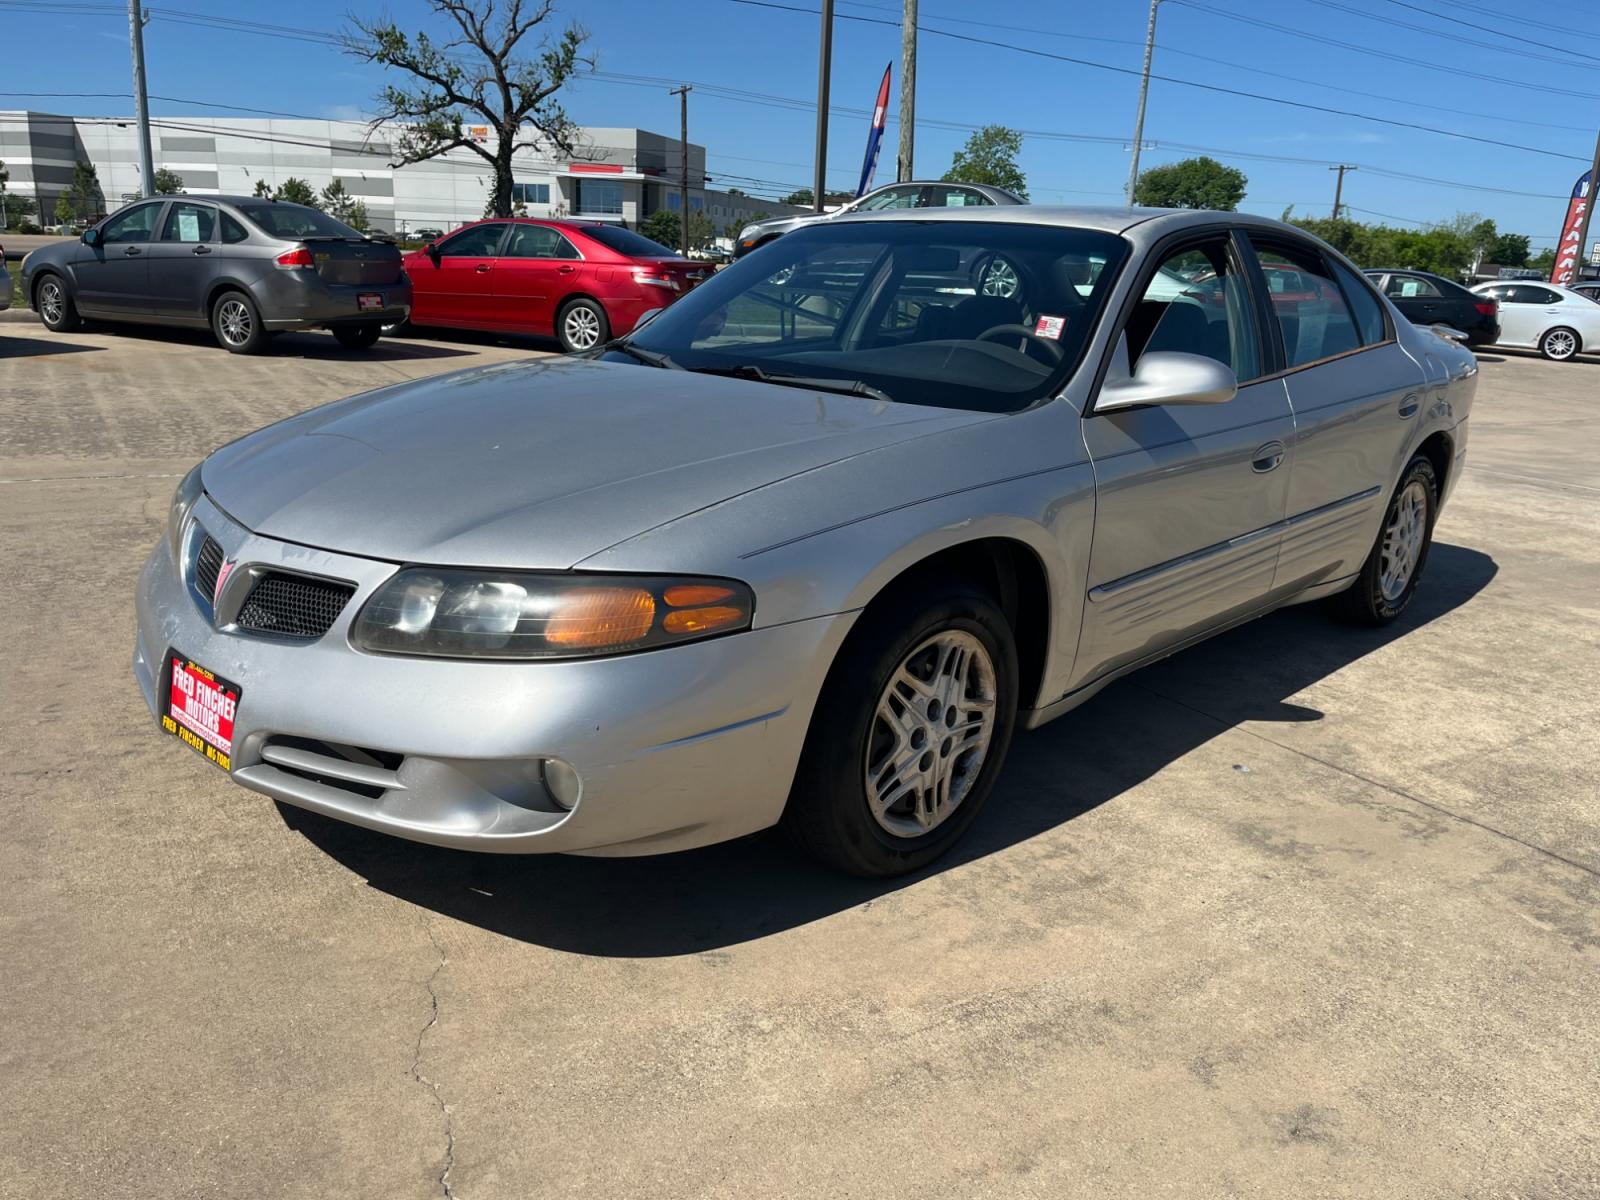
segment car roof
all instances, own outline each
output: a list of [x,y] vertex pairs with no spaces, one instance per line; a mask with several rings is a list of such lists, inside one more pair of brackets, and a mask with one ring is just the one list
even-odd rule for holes
[[987,207],[963,207],[928,209],[889,209],[866,213],[841,213],[836,219],[839,223],[867,221],[963,221],[1016,223],[1080,228],[1122,234],[1136,227],[1149,227],[1141,232],[1157,237],[1189,227],[1211,226],[1220,223],[1290,233],[1317,243],[1315,235],[1274,219],[1246,213],[1202,210],[1096,206],[1055,206],[1030,204]]

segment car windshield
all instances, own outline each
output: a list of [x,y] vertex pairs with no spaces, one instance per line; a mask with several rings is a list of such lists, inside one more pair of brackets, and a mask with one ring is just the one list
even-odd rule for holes
[[986,412],[1015,412],[1054,392],[1078,362],[1128,248],[1113,234],[1069,227],[929,219],[838,223],[802,229],[735,263],[667,309],[628,340],[643,355],[611,351],[605,357],[712,373],[857,391],[905,403]]
[[250,221],[270,236],[290,240],[304,240],[310,238],[331,238],[361,240],[363,235],[355,229],[320,211],[300,205],[276,202],[259,204],[241,204],[236,207]]
[[663,257],[679,257],[678,252],[632,231],[615,226],[601,225],[602,226],[585,227],[582,231],[586,236],[619,253],[634,257],[656,258]]

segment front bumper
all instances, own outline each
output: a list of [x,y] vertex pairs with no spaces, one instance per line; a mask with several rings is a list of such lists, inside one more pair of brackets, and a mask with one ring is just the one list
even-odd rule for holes
[[[315,550],[253,535],[202,497],[193,516],[234,561],[352,581],[358,590],[326,634],[311,642],[296,642],[217,629],[174,562],[165,538],[148,559],[139,581],[134,673],[153,715],[165,704],[165,653],[171,647],[241,686],[230,773],[235,782],[271,797],[367,828],[438,845],[506,853],[571,852],[623,855],[677,850],[736,837],[775,824],[783,809],[823,675],[850,623],[850,617],[821,617],[669,649],[588,661],[535,663],[481,662],[380,656],[355,651],[347,640],[351,621],[375,588],[398,568],[395,564]],[[290,740],[372,751],[393,773],[363,787],[284,765]],[[582,781],[581,799],[569,813],[554,803],[540,783],[539,762],[556,757],[575,767]]]

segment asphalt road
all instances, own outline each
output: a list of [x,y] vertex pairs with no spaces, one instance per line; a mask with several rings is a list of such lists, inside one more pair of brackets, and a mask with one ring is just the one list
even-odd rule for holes
[[660,860],[482,858],[411,845],[273,806],[157,732],[129,675],[132,585],[180,474],[211,448],[269,420],[371,385],[527,352],[525,348],[412,341],[347,354],[323,334],[285,337],[272,357],[240,360],[189,334],[47,334],[15,321],[0,326],[0,565],[9,623],[0,644],[1,1043],[0,1194],[7,1197],[604,1197],[1449,1197],[1594,1198],[1600,1182],[1600,366],[1485,355],[1469,470],[1441,522],[1423,590],[1403,623],[1382,632],[1350,631],[1311,609],[1283,612],[1119,683],[1078,712],[1018,741],[1004,782],[961,853],[920,877],[882,886],[814,871],[771,837]]

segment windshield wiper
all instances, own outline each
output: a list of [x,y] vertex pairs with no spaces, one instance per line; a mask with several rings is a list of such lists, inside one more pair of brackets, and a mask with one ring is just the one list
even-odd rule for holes
[[616,341],[603,348],[607,350],[614,350],[628,355],[650,366],[667,369],[684,370],[682,366],[665,354],[636,347],[625,341]]
[[751,363],[729,368],[693,368],[694,372],[741,378],[781,386],[788,386],[833,393],[862,396],[893,403],[893,396],[861,380],[840,379],[825,377],[811,377],[782,373],[773,373]]

